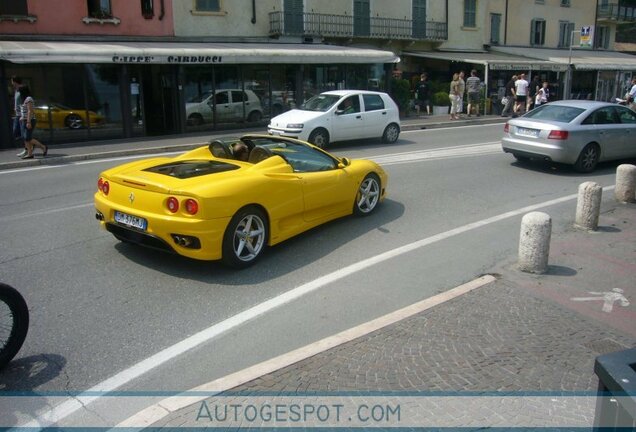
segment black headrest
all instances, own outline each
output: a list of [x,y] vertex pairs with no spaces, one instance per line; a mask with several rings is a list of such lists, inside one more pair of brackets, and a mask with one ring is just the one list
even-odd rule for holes
[[250,163],[254,163],[255,164],[264,160],[274,155],[273,154],[268,148],[256,146],[250,153],[249,160]]
[[233,158],[231,150],[227,144],[219,140],[212,140],[209,145],[209,150],[214,157],[221,158],[231,159]]

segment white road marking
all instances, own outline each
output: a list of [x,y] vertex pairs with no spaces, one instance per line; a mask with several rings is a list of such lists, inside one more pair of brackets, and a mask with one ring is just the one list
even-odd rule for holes
[[89,207],[93,207],[94,203],[89,203],[81,204],[60,208],[50,209],[38,211],[33,211],[4,217],[0,217],[0,222],[5,222],[17,220],[20,220],[27,217],[37,216],[41,216],[73,210]]
[[[491,275],[486,275],[454,288],[375,319],[297,349],[223,377],[201,385],[187,391],[182,394],[167,398],[146,408],[118,424],[115,428],[147,427],[160,420],[171,413],[208,398],[213,395],[229,390],[250,381],[356,339],[425,311],[495,281],[495,277]],[[187,395],[196,392],[207,393],[200,396]]]
[[449,147],[439,148],[394,154],[375,156],[370,159],[383,166],[405,163],[419,162],[425,160],[434,160],[468,156],[474,156],[486,154],[503,154],[500,142],[491,142]]
[[613,288],[611,292],[588,292],[596,297],[574,297],[570,299],[573,301],[603,301],[602,311],[608,313],[612,312],[614,303],[619,302],[621,306],[626,307],[630,305],[629,300],[623,295],[624,291],[619,288]]
[[[578,194],[572,194],[563,197],[524,207],[471,223],[393,249],[350,265],[297,287],[213,325],[147,358],[92,387],[85,396],[81,394],[47,411],[23,427],[44,427],[52,425],[100,398],[94,394],[114,391],[146,373],[166,363],[174,358],[227,332],[243,324],[341,279],[383,262],[443,240],[513,217],[550,206],[560,204],[577,198]],[[606,191],[613,190],[615,186],[609,186],[602,189]]]

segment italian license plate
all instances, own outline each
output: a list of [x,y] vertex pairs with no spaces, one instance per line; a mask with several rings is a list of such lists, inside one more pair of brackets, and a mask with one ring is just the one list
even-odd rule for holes
[[531,137],[538,137],[539,133],[539,130],[534,129],[530,129],[519,127],[517,127],[517,135],[519,135]]
[[124,225],[146,231],[147,225],[147,221],[143,218],[134,216],[124,213],[115,210],[114,217],[115,221]]

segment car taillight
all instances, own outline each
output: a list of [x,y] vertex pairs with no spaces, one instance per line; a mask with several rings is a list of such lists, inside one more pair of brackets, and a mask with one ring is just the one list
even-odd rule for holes
[[569,134],[568,131],[558,130],[551,130],[548,136],[548,139],[563,140],[567,139]]
[[99,178],[97,184],[98,190],[100,191],[106,195],[108,195],[109,191],[109,185],[108,181],[103,180],[103,178]]
[[167,207],[170,212],[175,213],[178,211],[179,207],[179,203],[176,197],[169,197],[167,201]]
[[193,199],[187,199],[185,202],[185,208],[186,212],[192,215],[196,214],[198,211],[198,202]]
[[509,133],[509,123],[506,123],[504,127],[504,131],[505,133]]

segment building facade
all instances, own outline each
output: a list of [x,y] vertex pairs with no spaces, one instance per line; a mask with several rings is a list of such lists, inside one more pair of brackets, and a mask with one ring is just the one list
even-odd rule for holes
[[[636,22],[634,8],[622,6],[619,1],[559,0],[300,0],[15,0],[0,2],[0,78],[4,80],[0,109],[0,137],[10,137],[9,123],[12,112],[12,89],[7,85],[12,74],[21,76],[32,89],[38,103],[38,140],[49,143],[173,134],[265,125],[270,117],[299,104],[325,90],[348,88],[390,90],[391,77],[401,77],[416,81],[420,73],[427,70],[431,80],[444,90],[453,72],[477,68],[485,82],[488,99],[494,108],[510,75],[521,72],[549,81],[556,96],[608,100],[617,95],[636,69],[635,57],[613,52],[614,34],[618,23]],[[9,138],[2,138],[3,147],[13,144]],[[576,47],[589,41],[589,49]],[[582,29],[593,28],[591,36]]]

